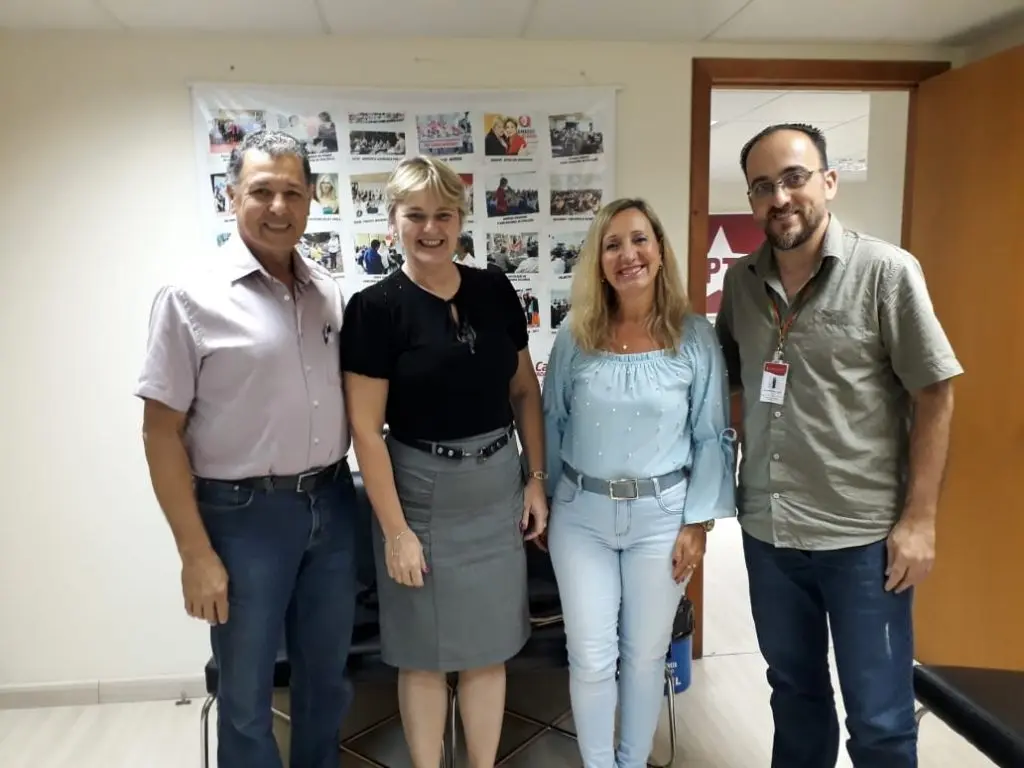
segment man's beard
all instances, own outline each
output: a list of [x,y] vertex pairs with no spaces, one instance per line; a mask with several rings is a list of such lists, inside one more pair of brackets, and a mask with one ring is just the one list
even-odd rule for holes
[[[808,216],[803,210],[788,208],[780,211],[776,210],[770,213],[764,228],[767,240],[776,251],[788,251],[799,247],[808,241],[821,222],[822,217],[811,210]],[[783,233],[773,232],[772,225],[776,214],[794,212],[798,220],[798,226]]]

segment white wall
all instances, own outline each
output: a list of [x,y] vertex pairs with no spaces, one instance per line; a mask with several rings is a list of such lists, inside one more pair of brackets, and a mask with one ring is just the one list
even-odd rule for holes
[[396,87],[536,87],[619,83],[618,192],[645,195],[660,210],[679,251],[687,241],[690,65],[692,55],[854,58],[958,58],[960,53],[933,49],[647,45],[535,44],[486,41],[361,41],[192,37],[134,39],[78,35],[58,37],[0,37],[0,167],[5,172],[0,241],[0,355],[0,399],[6,408],[0,438],[0,488],[0,686],[198,676],[208,656],[206,628],[183,615],[177,556],[149,486],[140,440],[140,406],[131,395],[141,360],[151,295],[176,264],[209,238],[196,218],[196,183],[188,80]]
[[[845,183],[841,172],[838,193],[830,207],[846,227],[897,243],[901,241],[901,232],[907,137],[909,92],[904,91],[872,92],[870,99],[868,163],[867,180]],[[737,213],[749,211],[745,185],[737,159],[736,168],[736,182],[714,182],[709,186],[710,213]],[[791,115],[788,119],[800,121],[801,115]],[[734,153],[739,157],[740,147]]]

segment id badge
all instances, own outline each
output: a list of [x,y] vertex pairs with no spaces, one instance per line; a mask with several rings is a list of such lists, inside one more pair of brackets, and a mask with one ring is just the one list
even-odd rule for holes
[[789,366],[786,362],[772,361],[764,363],[760,396],[760,402],[782,405],[784,400]]

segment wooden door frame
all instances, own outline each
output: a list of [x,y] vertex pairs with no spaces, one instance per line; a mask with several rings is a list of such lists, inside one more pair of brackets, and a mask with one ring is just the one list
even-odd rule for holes
[[[730,89],[898,90],[909,91],[908,127],[901,239],[905,247],[909,236],[912,205],[912,180],[915,148],[913,139],[916,109],[916,89],[921,82],[948,71],[952,65],[942,61],[869,61],[849,60],[694,58],[692,64],[690,169],[689,205],[688,295],[693,309],[701,314],[706,311],[708,228],[709,211],[711,106],[712,89]],[[687,593],[694,605],[695,623],[693,642],[693,658],[703,657],[703,636],[704,592],[702,564],[693,575]]]

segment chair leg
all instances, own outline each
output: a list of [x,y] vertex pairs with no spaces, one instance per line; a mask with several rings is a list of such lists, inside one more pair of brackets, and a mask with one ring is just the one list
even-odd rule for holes
[[668,717],[669,731],[670,753],[667,763],[659,764],[648,761],[647,765],[651,768],[670,768],[675,762],[677,747],[676,696],[670,669],[666,664],[665,673],[665,680],[668,687]]
[[215,700],[215,696],[209,695],[205,701],[201,711],[200,723],[201,731],[201,764],[202,768],[209,768],[210,764],[209,745],[209,719],[210,711]]
[[456,768],[457,756],[456,758],[457,746],[457,713],[458,695],[456,687],[449,686],[449,702],[448,715],[450,719],[450,724],[447,737],[449,752],[447,759],[444,763],[448,768]]

